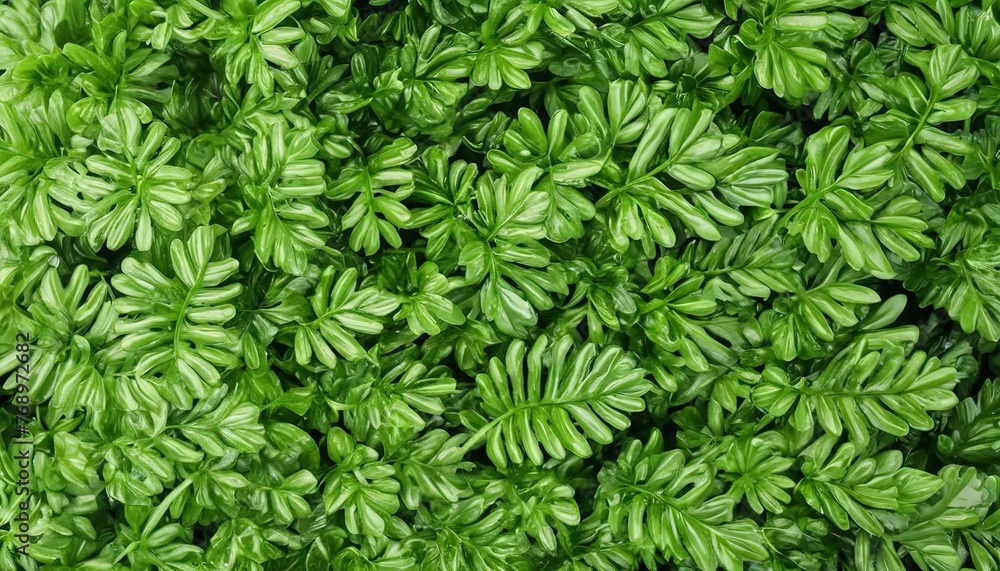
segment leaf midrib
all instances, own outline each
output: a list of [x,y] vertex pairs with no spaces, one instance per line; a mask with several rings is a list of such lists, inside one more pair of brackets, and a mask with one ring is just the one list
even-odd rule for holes
[[[178,349],[181,338],[181,332],[186,319],[186,313],[197,291],[201,289],[204,276],[207,269],[207,263],[198,268],[197,278],[195,282],[189,289],[181,305],[178,310],[178,315],[174,333],[173,352],[175,363],[179,358],[179,353]],[[187,254],[185,246],[185,254]]]

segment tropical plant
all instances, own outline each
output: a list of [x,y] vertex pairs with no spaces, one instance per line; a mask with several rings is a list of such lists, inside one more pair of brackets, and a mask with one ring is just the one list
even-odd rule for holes
[[1000,563],[1000,3],[992,0],[138,0],[0,0],[0,570],[55,571],[910,571],[998,571]]

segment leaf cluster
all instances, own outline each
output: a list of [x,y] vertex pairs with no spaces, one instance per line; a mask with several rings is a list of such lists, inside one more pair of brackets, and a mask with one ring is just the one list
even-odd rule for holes
[[[39,571],[622,571],[646,569],[788,571],[994,571],[1000,567],[1000,197],[1000,5],[991,0],[369,0],[0,0],[0,366],[6,403],[31,402],[28,413],[0,406],[0,568]],[[30,545],[24,554],[15,531],[21,509],[19,444],[30,435]]]

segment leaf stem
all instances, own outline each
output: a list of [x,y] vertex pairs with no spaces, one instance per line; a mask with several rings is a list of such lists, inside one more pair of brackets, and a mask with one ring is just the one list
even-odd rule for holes
[[193,475],[188,477],[183,481],[167,495],[150,515],[145,526],[144,526],[139,539],[130,543],[116,558],[114,562],[116,564],[125,558],[139,547],[152,532],[176,498],[188,487],[192,484]]
[[150,534],[165,514],[171,504],[193,483],[192,476],[187,477],[184,481],[170,492],[160,503],[155,510],[151,513],[147,522],[143,529],[141,537],[144,539]]

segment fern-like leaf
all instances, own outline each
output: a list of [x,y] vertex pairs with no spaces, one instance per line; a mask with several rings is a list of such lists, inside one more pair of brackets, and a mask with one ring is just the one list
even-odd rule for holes
[[543,448],[548,455],[560,459],[565,458],[567,450],[578,457],[589,457],[593,451],[588,439],[606,445],[613,440],[613,430],[622,431],[631,424],[625,413],[638,412],[644,408],[642,397],[651,387],[633,358],[616,346],[599,351],[594,344],[586,344],[574,351],[571,337],[565,336],[552,343],[547,336],[541,336],[527,354],[527,371],[524,367],[526,345],[520,340],[511,343],[504,362],[494,357],[489,364],[489,372],[478,375],[476,381],[485,411],[492,419],[488,421],[472,412],[463,414],[463,420],[478,431],[466,444],[466,449],[486,438],[488,455],[498,467],[521,463],[525,456],[536,466],[544,462]]

